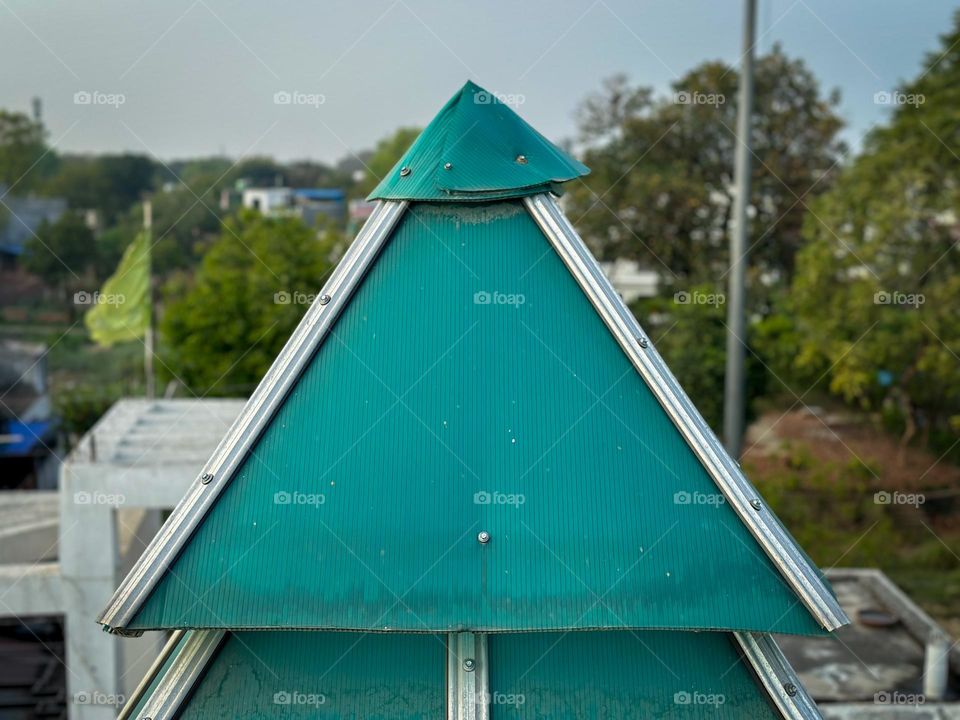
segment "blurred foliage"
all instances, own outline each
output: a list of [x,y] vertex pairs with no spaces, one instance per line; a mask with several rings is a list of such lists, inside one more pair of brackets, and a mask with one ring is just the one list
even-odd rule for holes
[[951,147],[959,143],[956,109],[960,103],[960,15],[957,28],[942,39],[943,49],[930,55],[924,73],[893,95],[891,121],[868,136],[863,153],[841,173],[832,189],[813,203],[805,228],[809,243],[800,254],[791,299],[802,340],[795,365],[805,371],[829,372],[829,390],[867,411],[884,411],[888,426],[899,425],[904,446],[916,438],[944,449],[957,443],[960,413],[960,260],[955,249],[960,237],[960,163]]
[[91,429],[115,401],[123,396],[123,388],[119,387],[112,388],[87,384],[60,388],[54,397],[54,411],[60,422],[60,429],[70,438],[78,438]]
[[[723,293],[708,285],[698,285],[687,291],[678,292],[671,298],[657,298],[636,303],[633,309],[643,326],[647,328],[657,348],[681,385],[710,425],[718,435],[722,427],[726,346],[726,312]],[[748,419],[754,418],[753,402],[764,391],[765,375],[763,366],[754,352],[748,352],[746,358],[747,396]]]
[[339,234],[330,230],[318,239],[316,232],[294,218],[266,218],[251,210],[226,221],[225,231],[206,253],[194,277],[176,275],[167,283],[164,293],[168,303],[160,327],[165,344],[161,372],[185,383],[195,395],[240,395],[249,393],[267,370],[307,308],[307,298],[312,298],[333,266],[333,248],[342,243]]
[[66,198],[71,208],[86,210],[91,209],[99,211],[101,224],[106,227],[113,223],[122,212],[139,201],[154,188],[158,164],[145,155],[126,153],[118,155],[103,155],[89,156],[67,155],[59,158],[57,172],[48,180],[43,189],[45,194]]
[[55,222],[43,221],[35,234],[29,237],[25,245],[22,261],[25,268],[40,277],[50,286],[64,291],[71,287],[77,287],[87,270],[94,266],[96,261],[96,250],[93,233],[79,214],[75,212],[66,212]]
[[364,179],[358,183],[357,192],[364,197],[370,193],[389,172],[411,145],[421,132],[419,128],[405,127],[399,129],[391,135],[379,141],[373,152],[365,162]]
[[57,162],[56,157],[47,151],[45,130],[42,124],[33,120],[25,114],[0,110],[0,185],[4,185],[20,193],[25,193],[34,189],[48,177],[55,167]]
[[[705,62],[675,82],[671,98],[656,98],[651,88],[631,86],[622,75],[607,81],[602,92],[588,99],[580,109],[579,125],[586,150],[583,159],[592,173],[569,188],[569,214],[595,252],[603,259],[631,258],[661,273],[673,290],[725,278],[729,266],[728,235],[732,206],[738,72],[721,62]],[[798,197],[815,195],[830,186],[830,172],[845,150],[837,135],[844,124],[836,112],[838,92],[824,96],[816,79],[802,60],[789,58],[777,47],[756,61],[752,150],[755,156],[751,188],[750,267],[752,306],[763,310],[768,283],[793,275],[795,254],[800,246],[805,209]]]

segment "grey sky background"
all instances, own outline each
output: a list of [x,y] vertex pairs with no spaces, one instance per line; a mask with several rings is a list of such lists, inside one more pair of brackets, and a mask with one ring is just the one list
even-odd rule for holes
[[[230,2],[226,0],[166,0],[162,2],[0,0],[0,108],[29,111],[32,96],[41,96],[50,139],[60,151],[132,151],[152,153],[165,160],[195,156],[267,154],[285,160],[306,158],[330,162],[372,145],[400,125],[423,125],[468,77],[495,92],[524,96],[519,113],[553,140],[574,136],[574,108],[608,76],[619,72],[666,93],[672,80],[706,58],[738,63],[742,8],[739,0],[561,0],[528,2],[440,0],[372,0],[368,2]],[[863,133],[890,112],[873,102],[873,95],[921,72],[925,55],[935,50],[959,3],[942,0],[759,0],[759,52],[779,41],[790,55],[804,57],[824,86],[842,90],[847,140],[856,147]],[[323,105],[278,105],[273,102],[276,91],[323,94]],[[74,104],[77,91],[124,94],[123,106]]]

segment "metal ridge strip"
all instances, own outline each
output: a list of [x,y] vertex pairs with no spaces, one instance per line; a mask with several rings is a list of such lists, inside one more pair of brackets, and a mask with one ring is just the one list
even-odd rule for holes
[[193,484],[117,590],[98,620],[111,632],[136,635],[140,632],[125,632],[124,627],[131,622],[152,590],[186,544],[193,532],[213,505],[274,415],[362,281],[409,203],[388,201],[378,205],[306,313]]
[[780,714],[786,720],[823,720],[818,707],[802,685],[793,669],[772,637],[767,634],[738,632],[733,634],[745,657],[755,672],[760,682]]
[[467,632],[453,632],[448,634],[447,649],[447,720],[488,720],[490,700],[486,634],[481,633]]
[[124,704],[123,708],[117,716],[117,720],[127,720],[165,664],[170,656],[178,646],[188,630],[175,630],[170,638],[149,668],[147,672],[134,691]]
[[219,630],[198,630],[190,632],[185,641],[185,645],[150,697],[146,701],[141,714],[143,718],[151,720],[171,720],[179,714],[180,706],[192,691],[205,672],[210,662],[226,638],[227,632]]
[[760,500],[759,495],[704,420],[652,345],[636,319],[620,298],[567,218],[550,194],[539,194],[522,200],[530,213],[657,399],[728,501],[790,586],[823,628],[831,632],[849,623],[849,619],[816,569],[809,561],[772,513]]

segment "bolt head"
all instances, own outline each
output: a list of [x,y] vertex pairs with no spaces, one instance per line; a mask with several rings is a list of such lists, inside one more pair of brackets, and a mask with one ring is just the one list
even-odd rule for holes
[[648,342],[646,338],[642,337],[637,338],[638,342],[638,343],[641,348],[645,348],[648,346]]
[[762,506],[762,502],[758,499],[754,499],[749,502],[752,508],[758,511],[761,510]]
[[797,695],[798,691],[797,687],[792,683],[786,683],[783,687],[788,696],[793,697]]
[[405,166],[401,168],[400,172],[400,176],[402,177],[406,177],[410,175],[412,171],[410,167]]
[[474,660],[470,658],[464,660],[462,665],[464,670],[468,672],[473,672],[476,666]]
[[201,480],[202,484],[209,484],[214,478],[213,474],[209,473],[205,473],[201,475]]
[[516,157],[516,162],[521,165],[525,165],[529,162],[526,156],[522,154],[521,154]]
[[478,541],[482,544],[485,544],[489,542],[491,538],[490,533],[486,531],[481,531],[477,537]]
[[319,299],[321,305],[325,305],[329,303],[332,297],[328,294],[322,294]]
[[452,163],[448,162],[446,162],[443,167],[444,167],[445,170],[451,170],[453,167]]

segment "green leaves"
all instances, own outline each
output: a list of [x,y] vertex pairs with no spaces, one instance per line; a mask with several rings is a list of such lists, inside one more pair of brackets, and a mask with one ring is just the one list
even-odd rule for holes
[[162,354],[168,374],[182,381],[196,394],[237,395],[249,393],[267,369],[321,287],[331,269],[335,244],[341,239],[329,231],[320,238],[298,220],[290,218],[267,219],[251,211],[228,221],[220,239],[209,249],[192,281],[177,275],[165,287],[168,305],[160,326],[166,347]]

